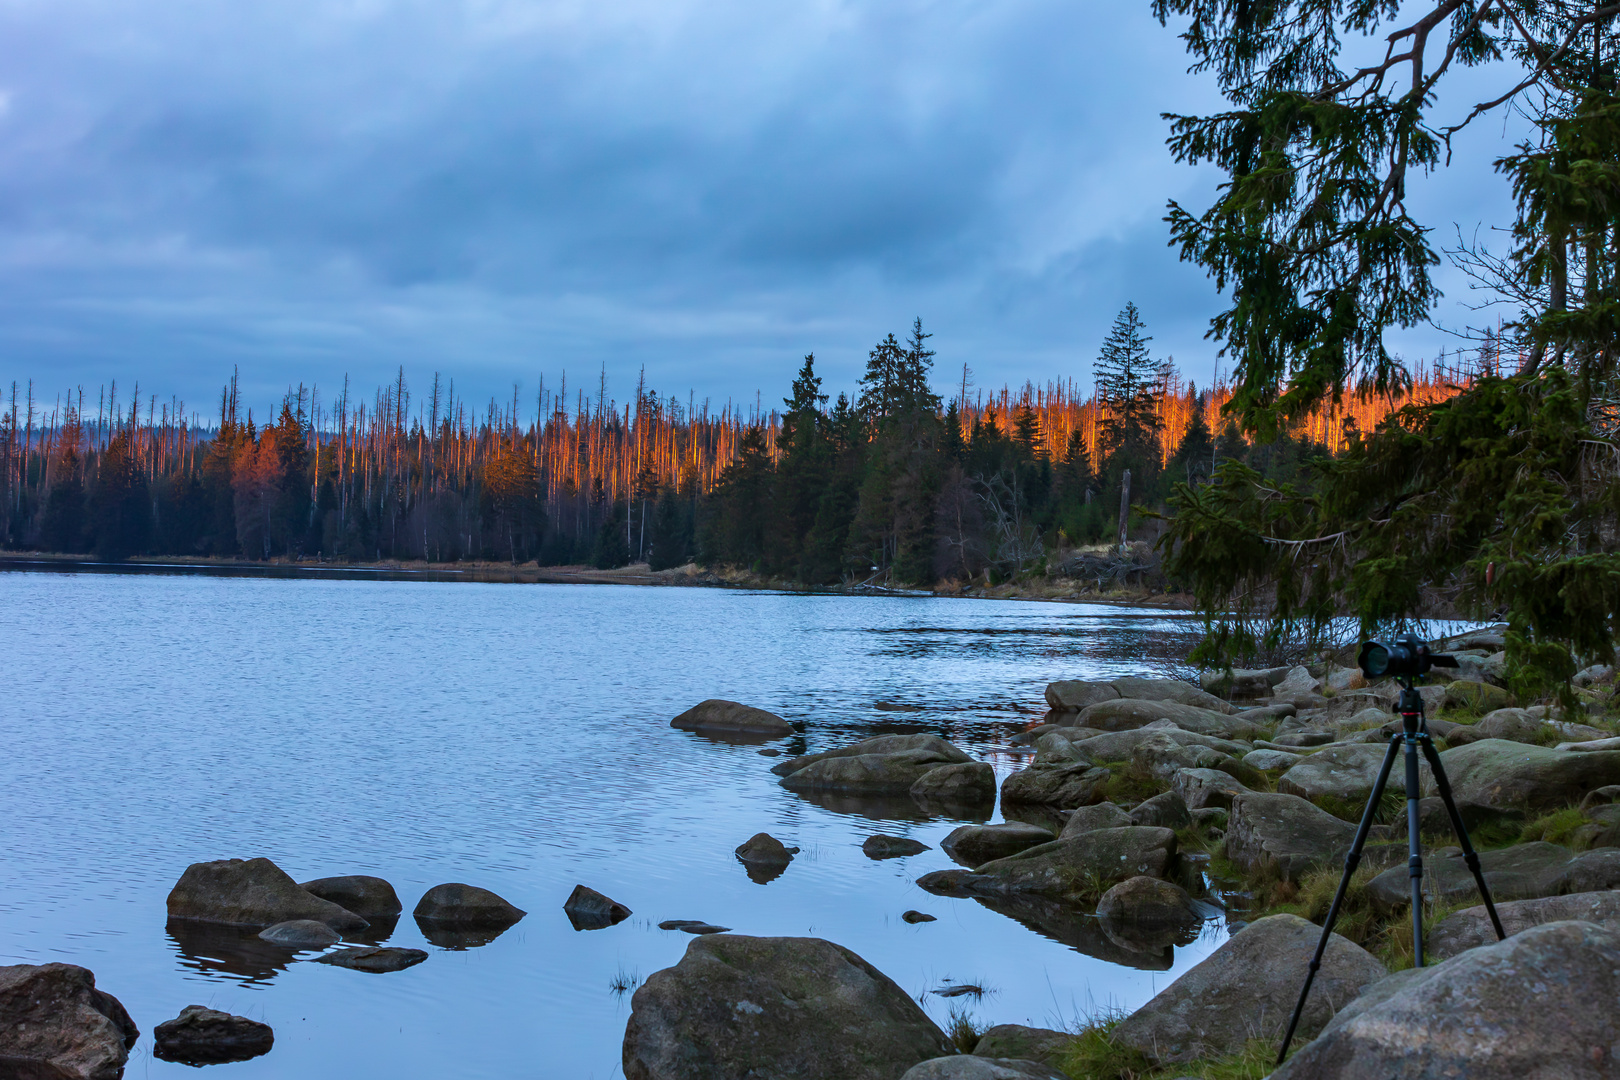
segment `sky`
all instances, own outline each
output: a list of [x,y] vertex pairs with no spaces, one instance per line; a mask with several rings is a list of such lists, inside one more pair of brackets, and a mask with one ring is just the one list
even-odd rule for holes
[[[249,402],[263,409],[293,383],[317,384],[328,401],[346,378],[364,395],[402,369],[418,398],[439,371],[471,402],[518,397],[528,417],[539,386],[595,389],[604,369],[609,395],[625,401],[642,371],[654,391],[700,401],[778,402],[809,351],[832,392],[854,388],[872,344],[921,317],[937,351],[936,388],[948,394],[968,364],[977,389],[1072,379],[1089,387],[1091,361],[1119,308],[1136,302],[1155,341],[1200,386],[1220,363],[1204,332],[1222,300],[1199,268],[1179,262],[1161,219],[1171,198],[1201,210],[1213,196],[1217,173],[1172,162],[1161,112],[1210,112],[1221,106],[1212,78],[1190,75],[1177,33],[1151,19],[1147,0],[799,0],[0,0],[0,381],[34,381],[43,400],[82,385],[91,399],[110,381],[209,413],[234,368]],[[1505,184],[1479,168],[1447,172],[1414,191],[1413,203],[1447,234],[1511,223]],[[1477,323],[1463,280],[1442,270],[1442,324]],[[1395,340],[1409,360],[1457,346],[1439,327],[1418,327]],[[1495,118],[1468,129],[1459,145],[1476,159],[1516,132]],[[1470,73],[1455,92],[1458,103],[1502,73]]]

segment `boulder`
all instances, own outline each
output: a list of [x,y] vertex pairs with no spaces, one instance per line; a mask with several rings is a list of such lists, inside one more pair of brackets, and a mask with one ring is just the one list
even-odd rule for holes
[[1335,695],[1364,688],[1368,685],[1364,675],[1358,668],[1348,667],[1332,667],[1323,678],[1323,691],[1332,690]]
[[914,799],[951,803],[994,803],[996,795],[996,782],[993,766],[984,762],[968,762],[940,766],[924,772],[910,787],[909,792]]
[[1089,760],[1095,763],[1129,761],[1136,748],[1145,741],[1168,738],[1181,745],[1206,747],[1230,756],[1240,756],[1250,749],[1249,744],[1183,730],[1171,722],[1159,721],[1145,727],[1126,731],[1097,734],[1083,739],[1070,735],[1072,750],[1077,756],[1076,760]]
[[[1576,920],[1597,924],[1620,932],[1620,892],[1600,890],[1566,895],[1496,903],[1496,909],[1504,929],[1509,936],[1546,923]],[[1493,944],[1498,940],[1486,908],[1481,904],[1452,914],[1430,928],[1425,938],[1426,956],[1432,961],[1444,960],[1472,948]]]
[[1069,764],[1090,760],[1076,748],[1074,736],[1068,731],[1061,729],[1055,729],[1035,740],[1033,744],[1037,752],[1033,763],[1042,764]]
[[953,861],[971,868],[1018,853],[1031,847],[1052,842],[1055,836],[1049,831],[1040,827],[1017,822],[1010,822],[1002,824],[961,826],[949,834],[941,843],[941,848]]
[[785,777],[817,763],[832,759],[872,755],[886,755],[913,752],[924,752],[932,756],[938,764],[966,763],[973,759],[945,739],[932,735],[915,734],[877,736],[844,747],[791,758],[771,766],[771,773]]
[[1067,1080],[1066,1075],[1054,1067],[1034,1061],[983,1056],[976,1053],[937,1058],[918,1064],[903,1074],[900,1080]]
[[373,946],[369,947],[346,948],[332,951],[314,959],[318,962],[369,973],[385,973],[399,971],[424,962],[429,956],[425,951],[411,948]]
[[[1620,750],[1573,752],[1495,739],[1489,739],[1445,750],[1440,757],[1458,803],[1533,811],[1546,811],[1577,803],[1589,792],[1603,786],[1620,783]],[[1435,794],[1432,777],[1425,779],[1425,794]]]
[[1393,1077],[1466,1077],[1470,1080],[1523,1080],[1528,1077],[1567,1080],[1609,1080],[1616,1075],[1620,1027],[1620,947],[1620,932],[1583,922],[1569,921],[1539,925],[1498,943],[1467,951],[1435,966],[1401,972],[1376,986],[1341,1011],[1314,1042],[1300,1048],[1271,1080],[1386,1080]]
[[1171,782],[1171,789],[1182,798],[1186,806],[1191,810],[1215,807],[1225,809],[1230,807],[1234,798],[1251,790],[1226,772],[1212,769],[1189,769],[1178,773]]
[[1126,827],[1135,824],[1151,824],[1146,822],[1134,822],[1129,814],[1122,808],[1112,802],[1104,802],[1072,811],[1058,838],[1065,839],[1106,828]]
[[59,963],[0,966],[0,1075],[42,1075],[58,1080],[118,1080],[139,1033],[124,1007],[114,996],[96,988],[94,974],[83,967]]
[[1483,712],[1488,712],[1506,707],[1511,704],[1511,696],[1504,688],[1485,682],[1458,678],[1445,686],[1444,707]]
[[767,833],[762,832],[756,834],[734,850],[736,857],[746,863],[766,865],[780,865],[785,866],[800,849],[796,847],[788,847]]
[[1274,696],[1281,698],[1294,698],[1319,693],[1323,681],[1311,675],[1308,669],[1302,666],[1295,666],[1290,669],[1285,677],[1273,687]]
[[1233,799],[1225,836],[1226,857],[1249,874],[1275,877],[1283,881],[1298,882],[1309,872],[1330,862],[1335,856],[1346,850],[1354,838],[1356,827],[1320,809],[1298,795],[1248,792]]
[[[1562,882],[1574,856],[1568,849],[1542,840],[1480,853],[1481,867],[1494,900],[1500,902],[1554,895],[1565,890]],[[1448,847],[1424,854],[1423,890],[1425,898],[1452,904],[1478,898],[1477,886],[1457,847]],[[1368,896],[1380,911],[1393,914],[1410,904],[1410,879],[1405,862],[1374,877],[1366,886]]]
[[[1286,1027],[1322,931],[1315,925],[1294,915],[1275,915],[1252,922],[1113,1029],[1113,1041],[1138,1050],[1155,1066],[1238,1052],[1250,1038],[1277,1039]],[[1335,1013],[1387,974],[1382,964],[1354,943],[1333,934],[1300,1022],[1297,1038],[1310,1039]]]
[[1069,903],[1085,903],[1097,899],[1098,890],[1137,874],[1163,878],[1175,870],[1177,848],[1175,834],[1167,829],[1132,826],[1097,831],[1040,845],[979,866],[973,872],[945,871],[942,875],[926,875],[917,882],[926,889],[980,895],[1015,895],[1034,896]]
[[511,926],[527,914],[491,891],[460,883],[446,883],[434,887],[424,894],[413,912],[415,919],[448,927],[489,928]]
[[[1380,744],[1327,745],[1292,767],[1279,778],[1276,785],[1279,792],[1313,800],[1329,798],[1345,803],[1364,803],[1369,796],[1388,747]],[[1428,767],[1420,763],[1420,769],[1426,773]]]
[[1174,791],[1167,791],[1143,801],[1130,811],[1128,823],[1136,825],[1168,828],[1176,832],[1193,824],[1190,812],[1183,798]]
[[708,699],[672,719],[670,726],[682,730],[761,735],[777,737],[790,735],[794,732],[791,724],[783,718],[767,711],[735,702],[721,699]]
[[1177,679],[1153,679],[1126,677],[1112,680],[1111,684],[1121,698],[1154,701],[1167,701],[1228,714],[1237,711],[1230,703],[1187,682]]
[[1154,701],[1122,698],[1089,706],[1079,714],[1080,724],[1086,727],[1109,731],[1133,730],[1161,720],[1169,720],[1182,730],[1228,739],[1252,738],[1258,729],[1254,723],[1239,716],[1229,716],[1217,711],[1168,701]]
[[914,839],[877,834],[867,838],[862,845],[863,853],[872,859],[878,860],[909,856],[930,850],[929,846]]
[[1240,759],[1245,765],[1262,772],[1285,771],[1305,759],[1303,755],[1282,749],[1264,748],[1249,752]]
[[1061,713],[1074,713],[1099,702],[1118,698],[1120,693],[1108,683],[1076,680],[1050,682],[1045,691],[1045,700],[1050,710]]
[[324,878],[302,883],[299,887],[319,898],[335,904],[368,920],[396,917],[403,911],[402,905],[392,885],[384,879],[372,876],[351,875]]
[[160,1059],[195,1066],[243,1061],[268,1053],[274,1042],[274,1032],[268,1024],[197,1005],[189,1005],[176,1018],[157,1025],[154,1031],[154,1055]]
[[904,990],[853,952],[821,939],[721,935],[694,938],[678,965],[654,973],[635,992],[623,1042],[622,1064],[626,1080],[720,1080],[742,1076],[805,1080],[893,1080],[918,1063],[953,1053],[949,1040]]
[[1002,782],[1001,795],[1004,802],[1039,804],[1064,809],[1078,808],[1103,801],[1106,787],[1113,774],[1106,768],[1082,763],[1059,766],[1032,765],[1009,776]]
[[322,949],[341,940],[340,935],[325,923],[307,919],[299,919],[276,924],[260,932],[257,937],[269,943],[293,949]]
[[1210,768],[1226,772],[1243,782],[1256,783],[1259,775],[1232,757],[1206,747],[1181,745],[1162,731],[1138,743],[1131,756],[1131,770],[1139,776],[1152,779],[1164,785],[1169,785],[1177,773],[1187,769]]
[[779,782],[785,788],[795,791],[827,791],[879,795],[905,795],[927,773],[943,765],[971,763],[966,755],[952,747],[951,761],[933,747],[891,753],[833,756],[823,758],[784,776]]
[[576,931],[606,928],[629,917],[634,913],[628,907],[591,888],[577,884],[563,905],[565,913]]
[[167,897],[168,918],[211,922],[230,925],[266,927],[283,922],[302,919],[318,920],[340,931],[364,929],[368,920],[340,906],[306,891],[269,859],[255,858],[195,863],[188,867]]
[[1011,1024],[1000,1024],[987,1029],[980,1037],[973,1050],[975,1056],[1035,1061],[1050,1064],[1060,1064],[1075,1037],[1069,1032]]
[[1136,876],[1114,885],[1103,894],[1097,905],[1097,917],[1109,922],[1159,926],[1197,924],[1203,919],[1189,894],[1176,884],[1149,876]]
[[1270,696],[1274,687],[1284,679],[1291,669],[1285,666],[1267,669],[1257,669],[1207,670],[1200,673],[1200,685],[1206,691],[1237,699],[1256,699]]
[[1268,741],[1276,747],[1288,749],[1320,747],[1334,741],[1333,734],[1329,732],[1317,731],[1302,731],[1288,734],[1280,734]]

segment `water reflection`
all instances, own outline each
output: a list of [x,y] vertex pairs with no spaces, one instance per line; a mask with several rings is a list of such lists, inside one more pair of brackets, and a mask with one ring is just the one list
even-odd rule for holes
[[450,951],[463,951],[478,948],[492,943],[508,931],[514,924],[499,926],[454,926],[431,920],[416,917],[415,921],[424,938],[431,944]]
[[1072,906],[1036,897],[996,897],[974,896],[975,900],[982,906],[1007,917],[1050,939],[1065,945],[1079,952],[1115,964],[1144,971],[1169,971],[1173,965],[1174,951],[1169,942],[1154,948],[1122,945],[1109,935],[1097,917]]

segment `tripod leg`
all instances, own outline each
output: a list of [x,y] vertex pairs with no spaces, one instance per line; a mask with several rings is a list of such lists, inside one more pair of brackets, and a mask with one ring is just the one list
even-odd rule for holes
[[1464,860],[1472,874],[1499,940],[1504,940],[1506,935],[1481,868],[1480,860],[1472,845],[1467,831],[1454,800],[1447,776],[1441,763],[1439,754],[1426,738],[1422,743],[1423,752],[1432,772],[1440,798],[1448,813],[1454,833],[1464,854]]
[[1423,968],[1422,917],[1422,865],[1420,827],[1420,804],[1421,789],[1419,780],[1417,743],[1422,740],[1412,737],[1405,737],[1405,780],[1409,837],[1409,874],[1411,890],[1411,915],[1414,939],[1414,967]]
[[1322,934],[1308,968],[1307,976],[1279,1051],[1277,1062],[1281,1066],[1295,1033],[1314,979],[1318,971],[1350,881],[1358,866],[1367,837],[1401,743],[1401,736],[1395,736],[1391,741],[1352,844],[1346,856],[1344,871],[1323,926]]

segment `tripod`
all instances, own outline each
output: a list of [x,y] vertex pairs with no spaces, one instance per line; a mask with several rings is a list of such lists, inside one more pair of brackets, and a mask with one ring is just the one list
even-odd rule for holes
[[1422,866],[1420,832],[1420,789],[1418,755],[1420,749],[1431,769],[1437,789],[1499,940],[1506,936],[1481,869],[1479,857],[1474,850],[1454,800],[1449,783],[1424,721],[1422,699],[1409,676],[1400,680],[1402,690],[1395,708],[1402,718],[1402,731],[1393,735],[1345,862],[1345,869],[1323,925],[1323,929],[1276,1062],[1282,1064],[1297,1027],[1350,882],[1360,862],[1364,845],[1397,755],[1404,749],[1407,807],[1414,967],[1424,967],[1422,913]]

